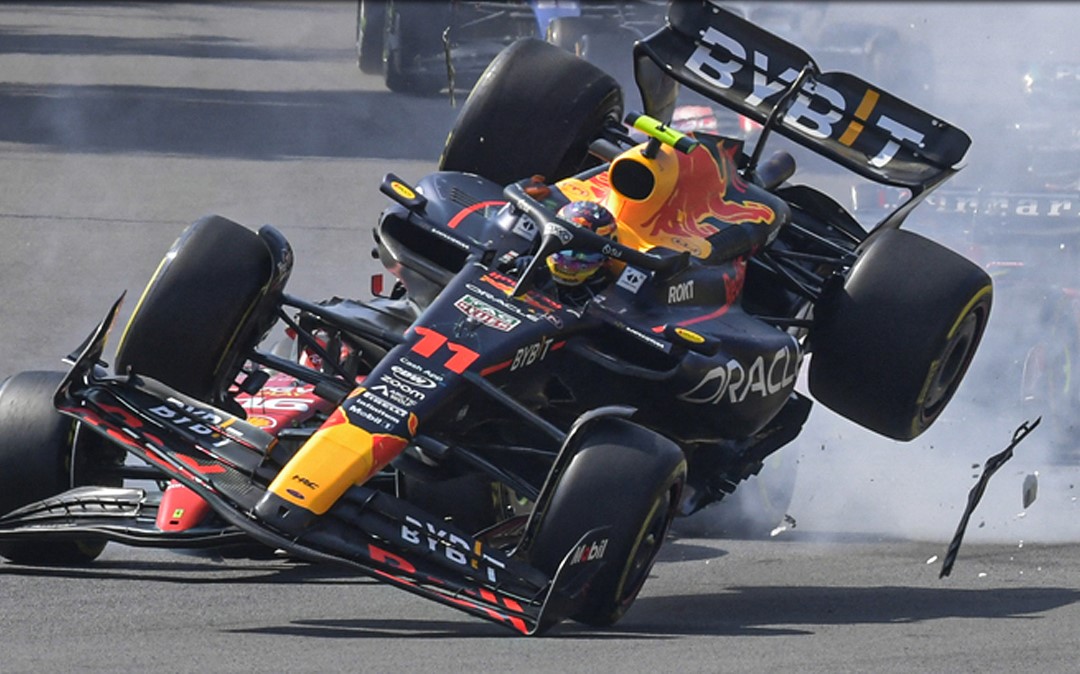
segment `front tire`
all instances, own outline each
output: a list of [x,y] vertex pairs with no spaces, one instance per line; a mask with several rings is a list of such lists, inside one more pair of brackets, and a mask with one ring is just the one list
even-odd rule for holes
[[503,50],[489,65],[471,92],[452,129],[440,159],[440,170],[475,173],[503,186],[538,173],[552,183],[589,167],[589,146],[609,123],[619,123],[622,113],[623,97],[617,81],[597,67],[547,42],[530,38],[520,40]]
[[825,297],[815,308],[815,323],[810,334],[812,350],[809,378],[810,391],[819,402],[860,425],[894,439],[911,440],[927,429],[938,417],[957,390],[985,331],[992,302],[992,281],[985,271],[965,258],[918,234],[897,229],[883,231],[857,259],[842,287]]
[[244,355],[256,345],[266,328],[266,317],[255,316],[273,276],[273,262],[269,248],[257,234],[238,224],[219,216],[208,216],[188,227],[172,246],[146,288],[127,325],[117,349],[115,367],[119,375],[129,370],[158,380],[194,398],[214,404],[224,403],[228,389],[243,363]]
[[[53,396],[64,376],[62,372],[30,371],[11,376],[0,385],[0,516],[22,506],[57,495],[73,487],[92,483],[107,486],[119,486],[120,481],[100,474],[103,469],[123,463],[123,453],[73,420],[59,413],[53,406]],[[55,540],[19,540],[0,544],[0,555],[16,563],[35,565],[85,565],[97,558],[105,548],[105,541],[93,538]]]
[[584,604],[571,618],[590,625],[609,625],[615,623],[630,607],[646,580],[677,510],[686,471],[686,462],[680,449],[668,439],[623,419],[601,417],[584,430],[579,449],[563,473],[543,513],[541,522],[530,547],[530,560],[538,568],[554,576],[565,556],[585,532],[600,526],[611,526],[609,541],[604,551],[605,565],[592,580]]
[[633,45],[641,36],[633,30],[615,25],[608,19],[602,17],[580,16],[576,17],[561,17],[554,19],[548,24],[547,41],[593,64],[616,79],[625,92],[637,90],[633,69]]

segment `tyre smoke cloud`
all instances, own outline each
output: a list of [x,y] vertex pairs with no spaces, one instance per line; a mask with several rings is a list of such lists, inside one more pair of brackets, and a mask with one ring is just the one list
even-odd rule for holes
[[[1080,128],[1071,103],[1080,103],[1080,55],[1069,27],[1080,21],[1080,7],[1064,3],[978,3],[746,2],[727,5],[809,52],[823,71],[849,71],[966,131],[974,140],[962,170],[912,213],[904,226],[939,242],[985,267],[995,279],[995,305],[985,338],[956,397],[931,430],[904,444],[876,435],[816,404],[802,435],[766,463],[765,475],[773,464],[798,463],[798,479],[787,520],[771,532],[840,539],[854,535],[923,539],[948,544],[986,459],[1008,446],[1018,425],[1042,416],[1042,424],[1016,448],[1013,458],[992,478],[969,526],[966,541],[1080,541],[1080,392],[1080,301],[1073,289],[1080,287]],[[790,150],[802,167],[793,179],[825,190],[870,227],[882,213],[859,204],[855,194],[869,184],[774,136],[770,146]],[[708,510],[682,528],[687,533],[709,533]],[[739,507],[744,500],[730,498],[725,507]]]

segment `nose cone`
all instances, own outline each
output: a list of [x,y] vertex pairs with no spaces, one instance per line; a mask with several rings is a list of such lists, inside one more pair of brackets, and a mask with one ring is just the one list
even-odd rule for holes
[[365,481],[385,466],[408,446],[407,438],[386,434],[372,433],[351,423],[343,409],[339,408],[290,460],[270,485],[269,491],[280,499],[318,515],[326,512],[350,486]]

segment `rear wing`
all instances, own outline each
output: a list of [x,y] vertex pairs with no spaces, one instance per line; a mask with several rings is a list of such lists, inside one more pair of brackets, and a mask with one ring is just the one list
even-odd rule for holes
[[666,26],[634,46],[636,76],[647,114],[669,122],[678,88],[672,79],[764,126],[788,89],[799,87],[773,127],[777,132],[872,181],[911,189],[914,195],[927,191],[954,174],[972,143],[964,131],[850,74],[839,72],[822,73],[807,52],[708,0],[670,2]]

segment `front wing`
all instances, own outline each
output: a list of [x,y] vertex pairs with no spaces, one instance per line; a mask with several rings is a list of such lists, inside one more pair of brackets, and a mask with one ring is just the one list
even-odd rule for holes
[[137,547],[200,548],[217,548],[250,544],[250,538],[238,528],[223,525],[219,522],[208,522],[178,531],[162,531],[156,522],[161,499],[142,489],[126,487],[104,487],[87,486],[75,488],[63,493],[25,506],[0,517],[0,542],[12,540],[57,539],[106,540]]
[[[55,396],[55,407],[191,489],[208,502],[225,525],[219,532],[238,533],[301,559],[343,565],[413,593],[503,625],[525,635],[537,634],[575,611],[585,597],[589,582],[605,561],[571,559],[572,550],[599,542],[609,534],[606,526],[587,532],[569,552],[553,578],[479,539],[456,530],[406,502],[367,487],[354,486],[329,510],[296,533],[286,533],[258,519],[254,509],[276,472],[272,465],[275,445],[271,436],[235,417],[175,392],[155,381],[134,376],[110,377],[98,364],[110,328],[119,308],[119,300],[86,344]],[[40,517],[50,509],[34,504],[0,520],[0,537],[60,536],[64,530],[95,534],[123,542],[148,537],[128,532],[123,536],[98,521],[63,515],[64,508],[51,510],[51,524],[43,527]],[[116,492],[117,502],[126,503],[126,514],[138,519],[133,494]]]

